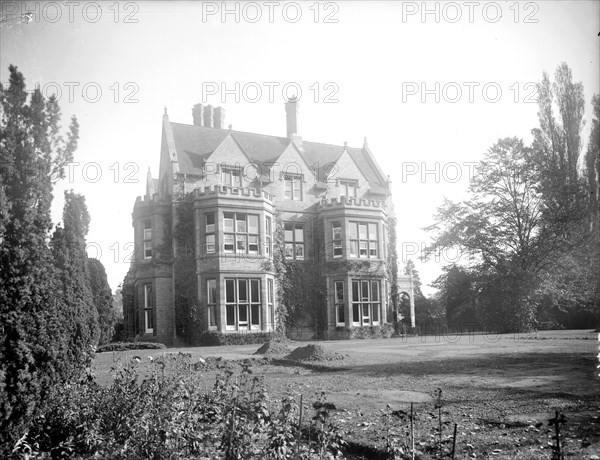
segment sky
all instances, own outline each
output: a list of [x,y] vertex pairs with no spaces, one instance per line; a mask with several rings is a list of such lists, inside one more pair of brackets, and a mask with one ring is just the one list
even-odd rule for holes
[[575,81],[583,82],[586,102],[583,153],[587,147],[591,117],[591,97],[600,92],[600,1],[514,1],[414,2],[410,1],[260,2],[20,2],[0,2],[0,82],[7,83],[9,64],[16,65],[25,76],[28,91],[39,85],[45,95],[57,94],[65,128],[74,114],[80,123],[80,141],[74,162],[54,190],[53,223],[61,222],[64,189],[84,194],[92,220],[88,237],[88,254],[104,263],[112,290],[122,282],[133,247],[131,214],[136,197],[144,194],[147,169],[158,175],[162,115],[166,107],[171,122],[192,124],[192,105],[202,102],[226,108],[225,124],[236,130],[285,136],[284,98],[294,95],[300,96],[300,134],[304,140],[361,147],[365,137],[383,171],[391,177],[401,260],[414,259],[427,295],[435,291],[429,284],[440,275],[442,266],[458,261],[459,253],[447,251],[428,262],[419,261],[422,249],[432,238],[423,228],[431,224],[442,199],[463,200],[476,164],[499,138],[516,136],[531,142],[531,130],[538,125],[535,85],[546,71],[552,77],[560,62],[569,64]]

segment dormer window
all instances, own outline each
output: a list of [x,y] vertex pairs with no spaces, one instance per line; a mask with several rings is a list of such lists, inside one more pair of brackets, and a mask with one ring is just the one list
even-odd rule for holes
[[284,174],[285,190],[285,198],[292,200],[302,201],[302,178],[300,175],[292,174]]
[[339,180],[340,192],[340,196],[345,196],[351,198],[356,198],[358,185],[357,181],[349,180]]
[[242,187],[242,173],[240,169],[232,168],[228,168],[226,167],[221,169],[221,175],[222,183],[229,186],[234,187]]

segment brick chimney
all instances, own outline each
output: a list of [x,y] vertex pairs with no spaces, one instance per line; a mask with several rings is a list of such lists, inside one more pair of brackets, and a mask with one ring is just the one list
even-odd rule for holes
[[213,126],[214,128],[223,129],[225,125],[224,120],[225,122],[225,109],[221,107],[215,107],[213,113]]
[[204,115],[204,122],[202,126],[206,128],[212,128],[213,126],[213,106],[211,105],[206,105],[205,104],[203,113]]
[[299,103],[295,95],[285,102],[286,119],[287,133],[287,137],[290,139],[296,135],[299,135]]
[[204,108],[203,104],[199,103],[195,105],[194,104],[192,111],[193,118],[193,122],[194,126],[203,126],[204,122]]

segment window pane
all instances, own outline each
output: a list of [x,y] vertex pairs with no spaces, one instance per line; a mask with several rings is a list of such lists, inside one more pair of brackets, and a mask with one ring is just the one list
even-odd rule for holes
[[361,288],[362,292],[362,300],[364,301],[368,301],[369,299],[369,282],[367,281],[363,281],[362,284]]
[[235,187],[241,187],[241,171],[237,170],[236,171],[232,171],[232,185]]
[[370,241],[369,244],[369,255],[373,257],[376,257],[377,255],[377,242],[375,241]]
[[337,308],[337,322],[340,323],[344,323],[345,321],[345,308],[343,304],[339,304],[341,305],[337,305],[336,310]]
[[248,248],[249,252],[257,253],[258,251],[258,235],[250,235],[249,237]]
[[205,215],[206,231],[206,233],[211,233],[215,231],[214,213],[210,213]]
[[335,240],[339,240],[342,238],[342,234],[341,225],[337,223],[335,224],[333,224],[333,239]]
[[237,252],[245,253],[246,251],[246,235],[236,235],[236,239],[237,245],[236,244]]
[[344,301],[344,285],[343,281],[336,281],[335,284],[335,303],[339,303]]
[[235,326],[235,306],[233,305],[227,305],[226,308],[226,322],[228,326]]
[[227,231],[233,231],[233,214],[231,213],[225,213],[224,216],[224,230]]
[[351,241],[350,244],[350,255],[355,257],[358,256],[358,241]]
[[372,309],[372,319],[374,322],[378,322],[379,320],[379,304],[373,304]]
[[226,302],[229,303],[234,303],[235,301],[235,280],[229,279],[227,280],[226,281]]
[[260,325],[260,310],[259,305],[252,305],[251,308],[251,324],[254,325]]
[[246,222],[246,215],[244,214],[236,214],[236,232],[239,232],[244,233],[247,231]]
[[248,321],[248,306],[246,305],[239,305],[238,316],[239,323],[247,323]]
[[356,197],[356,189],[354,183],[349,183],[348,186],[348,196],[351,197]]
[[215,237],[214,233],[206,236],[206,252],[209,253],[214,253],[215,251]]
[[215,305],[209,305],[208,308],[208,315],[209,325],[211,326],[215,326],[216,324],[215,309]]
[[353,322],[358,323],[356,322],[360,322],[360,307],[359,309],[360,304],[354,303],[353,306]]
[[268,292],[267,290],[268,296],[268,303],[273,303],[273,282],[272,278],[267,280],[268,284]]
[[360,300],[359,295],[359,285],[358,281],[353,281],[352,284],[352,300],[354,301],[358,301]]
[[270,217],[266,217],[265,220],[265,230],[266,234],[270,235],[271,233],[271,219]]
[[256,215],[248,215],[248,233],[259,233],[258,228],[258,216]]
[[251,302],[259,302],[259,280],[250,280],[251,294]]
[[295,247],[295,258],[298,259],[303,259],[304,257],[304,245],[300,244],[296,244]]
[[288,243],[286,244],[285,245],[285,257],[289,258],[293,258],[294,256],[294,251],[293,244]]
[[361,241],[360,244],[360,256],[363,257],[363,256],[366,257],[367,255],[367,242],[365,241],[366,242]]
[[370,304],[366,303],[362,305],[362,311],[363,317],[369,317],[369,305]]
[[349,231],[351,240],[352,239],[357,239],[358,237],[357,227],[357,223],[353,222],[352,221],[349,225]]
[[376,240],[378,239],[377,230],[377,224],[373,223],[369,223],[368,225],[369,237],[370,240]]
[[291,179],[290,181],[287,177],[285,180],[285,198],[287,199],[291,199],[292,197],[292,186]]
[[304,240],[304,228],[301,226],[296,226],[294,232],[295,241],[298,242],[303,242]]
[[234,235],[229,234],[225,234],[227,235],[224,235],[224,250],[228,252],[233,252],[234,248]]
[[334,241],[333,244],[333,256],[336,257],[341,257],[342,255],[342,248],[341,241]]
[[238,296],[239,302],[245,302],[248,300],[247,285],[247,281],[245,280],[238,280]]
[[379,301],[379,282],[374,281],[372,284],[371,300],[375,302]]
[[367,237],[367,225],[365,224],[358,224],[359,236],[360,239],[366,239]]
[[292,242],[293,240],[293,229],[291,224],[286,224],[285,227],[285,241],[288,242]]
[[216,280],[212,279],[213,280],[207,280],[207,295],[208,303],[211,304],[216,304]]

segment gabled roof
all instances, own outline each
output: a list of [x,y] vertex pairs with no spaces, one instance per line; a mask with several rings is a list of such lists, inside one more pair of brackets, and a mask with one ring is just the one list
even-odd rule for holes
[[[226,138],[230,134],[251,160],[261,165],[266,172],[270,169],[268,165],[276,162],[280,156],[293,140],[287,138],[225,129],[213,128],[175,123],[170,123],[173,135],[179,166],[179,172],[187,174],[202,175],[202,165]],[[317,175],[317,181],[325,181],[327,170],[323,166],[336,163],[346,148],[369,183],[370,189],[376,193],[382,193],[388,189],[387,182],[381,172],[367,148],[356,148],[306,141],[302,141],[301,154],[311,168],[318,168]]]

